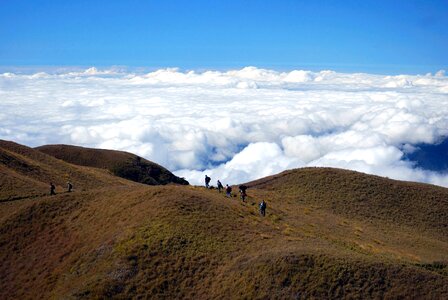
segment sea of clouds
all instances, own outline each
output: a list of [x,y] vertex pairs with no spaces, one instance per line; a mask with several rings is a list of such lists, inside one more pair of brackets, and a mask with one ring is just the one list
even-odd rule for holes
[[67,144],[129,151],[162,165],[194,184],[202,184],[205,174],[226,183],[240,183],[277,173],[287,169],[309,166],[328,166],[354,170],[396,179],[426,182],[448,187],[448,175],[418,168],[415,163],[405,159],[406,153],[412,152],[419,143],[436,144],[448,136],[448,78],[442,70],[435,74],[387,76],[359,73],[314,72],[299,70],[285,72],[247,67],[239,70],[223,71],[181,71],[177,69],[162,69],[147,73],[125,71],[116,69],[100,70],[93,68],[81,71],[24,74],[16,73],[0,73],[0,138],[32,146],[47,144]]

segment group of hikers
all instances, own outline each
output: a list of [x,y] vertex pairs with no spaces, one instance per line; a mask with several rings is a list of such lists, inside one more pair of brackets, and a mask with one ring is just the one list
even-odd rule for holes
[[[244,185],[240,185],[239,188],[240,198],[242,202],[246,202],[247,194],[246,192],[248,187]],[[263,199],[262,201],[259,205],[259,209],[260,213],[261,216],[265,216],[266,210],[266,203]],[[232,197],[232,187],[227,184],[226,185],[225,189],[226,195],[226,197]],[[211,178],[209,176],[205,175],[205,186],[207,189],[212,188],[210,185]],[[52,183],[54,182],[50,182],[50,195],[56,195],[56,186]],[[221,193],[224,189],[224,187],[220,181],[221,180],[217,180],[217,188],[219,193]],[[73,186],[71,182],[67,182],[67,192],[72,192]]]
[[[56,191],[56,186],[52,183],[54,182],[50,182],[50,195],[56,195],[55,189]],[[73,186],[71,183],[72,182],[67,182],[67,192],[72,192]]]
[[[247,195],[246,191],[248,187],[244,185],[241,185],[237,188],[239,188],[240,198],[242,202],[246,202]],[[266,207],[267,207],[266,203],[263,199],[262,201],[259,205],[259,209],[260,213],[261,216],[265,216],[266,212]],[[207,175],[205,175],[205,186],[207,189],[214,188],[210,185],[211,179],[212,178]],[[232,187],[227,184],[226,185],[225,189],[226,197],[232,197]],[[217,180],[217,188],[219,193],[221,193],[224,189],[224,187],[220,181],[221,180]]]

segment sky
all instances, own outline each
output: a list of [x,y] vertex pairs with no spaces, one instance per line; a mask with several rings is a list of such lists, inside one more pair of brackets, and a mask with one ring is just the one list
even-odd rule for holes
[[170,67],[199,70],[204,69],[224,70],[249,66],[281,70],[305,69],[316,71],[327,69],[343,72],[363,72],[381,74],[423,74],[448,68],[448,1],[398,0],[389,1],[353,0],[336,1],[328,0],[303,1],[281,0],[277,1],[255,0],[160,1],[140,0],[121,1],[103,0],[56,1],[52,0],[0,0],[0,67],[5,71],[11,71],[13,67],[84,66],[104,67],[109,66],[143,67],[151,69]]
[[10,140],[33,147],[48,144],[66,144],[128,151],[158,163],[194,184],[201,184],[205,174],[224,183],[236,184],[275,174],[290,168],[325,166],[349,169],[396,179],[430,183],[448,187],[448,76],[448,1],[348,1],[243,1],[98,1],[0,0],[0,139]]

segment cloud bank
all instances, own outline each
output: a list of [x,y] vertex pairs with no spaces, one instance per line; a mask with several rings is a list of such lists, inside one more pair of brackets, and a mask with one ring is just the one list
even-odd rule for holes
[[435,74],[388,76],[357,73],[349,74],[326,71],[315,72],[300,70],[285,72],[248,67],[239,70],[222,71],[185,72],[174,69],[162,69],[147,73],[138,73],[119,70],[100,70],[92,68],[79,72],[21,74],[9,73],[0,74],[0,138],[14,141],[32,146],[61,143],[129,151],[161,164],[195,184],[201,184],[205,174],[226,183],[240,183],[280,172],[286,169],[309,166],[329,166],[355,170],[402,180],[418,181],[448,186],[448,175],[418,168],[414,163],[405,159],[406,153],[414,150],[419,143],[435,144],[448,136],[448,79],[442,70]]

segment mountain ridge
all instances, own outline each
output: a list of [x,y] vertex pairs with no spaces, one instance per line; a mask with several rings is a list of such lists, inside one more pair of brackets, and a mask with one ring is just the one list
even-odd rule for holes
[[332,168],[303,168],[285,171],[279,174],[253,181],[246,184],[252,188],[260,188],[269,190],[270,186],[274,186],[277,193],[281,193],[284,197],[320,206],[337,213],[352,217],[361,216],[368,219],[376,219],[393,221],[397,224],[412,226],[421,226],[428,230],[435,231],[447,238],[448,234],[448,213],[446,209],[448,205],[448,188],[422,183],[393,180],[388,178],[351,171]]
[[185,179],[177,177],[165,168],[155,163],[128,152],[113,150],[89,148],[70,145],[58,144],[56,145],[47,145],[36,147],[37,150],[72,164],[109,170],[115,175],[123,178],[142,183],[152,185],[174,183],[187,185],[188,183]]

